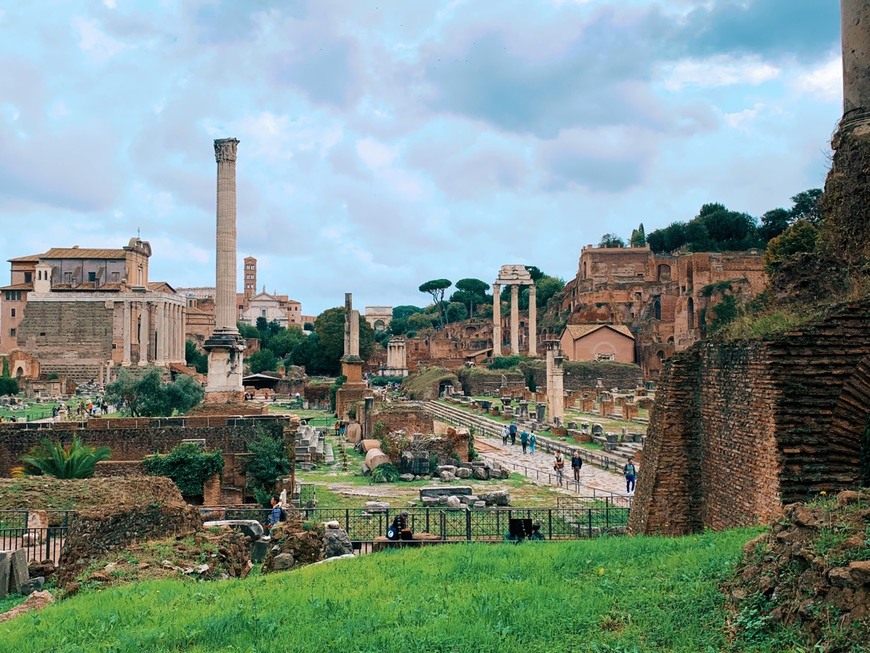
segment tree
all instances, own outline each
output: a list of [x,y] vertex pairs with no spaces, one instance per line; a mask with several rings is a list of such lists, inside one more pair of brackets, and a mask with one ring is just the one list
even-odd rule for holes
[[288,474],[291,469],[291,463],[282,440],[273,436],[263,429],[258,428],[256,437],[247,443],[247,449],[252,454],[245,463],[245,471],[246,483],[253,491],[258,501],[262,503],[270,495],[274,492],[275,485],[278,479]]
[[623,239],[617,235],[612,233],[608,233],[603,235],[600,242],[598,246],[604,248],[625,248],[625,243]]
[[550,299],[560,292],[561,292],[565,285],[565,283],[562,279],[546,275],[536,282],[536,302],[537,308],[541,309],[545,308]]
[[[341,368],[340,360],[344,354],[344,334],[345,312],[342,306],[325,310],[315,321],[315,332],[319,338],[312,344],[323,350],[318,352],[312,348],[310,352],[312,362],[317,364],[321,371],[330,374],[337,374]],[[371,356],[374,344],[374,332],[372,328],[366,321],[361,319],[359,323],[359,355],[361,359],[366,360]]]
[[201,402],[204,394],[202,386],[190,377],[182,376],[172,383],[162,383],[160,370],[151,366],[142,376],[134,376],[127,369],[122,369],[116,381],[106,386],[106,401],[124,408],[133,416],[168,416],[176,412],[183,413]]
[[458,322],[467,319],[469,315],[465,304],[458,302],[449,302],[446,306],[446,315],[448,322]]
[[458,290],[450,298],[450,302],[460,302],[466,306],[468,316],[473,317],[475,314],[474,306],[487,302],[487,291],[491,287],[487,282],[474,278],[464,278],[456,282],[455,285]]
[[260,339],[260,333],[255,326],[250,325],[245,323],[239,322],[237,324],[237,328],[242,338],[247,339]]
[[206,480],[223,470],[224,462],[221,450],[205,451],[197,444],[192,442],[178,444],[166,455],[159,454],[143,459],[143,466],[150,475],[170,477],[184,496],[198,496],[203,494],[203,487]]
[[0,395],[17,395],[20,389],[17,379],[9,377],[0,377]]
[[643,223],[640,223],[639,227],[632,231],[630,242],[630,247],[643,247],[646,243],[646,239],[644,227]]
[[425,282],[417,289],[421,292],[429,293],[433,298],[434,303],[439,307],[439,323],[442,328],[445,324],[444,295],[447,288],[451,286],[452,282],[446,279],[436,279]]
[[804,191],[792,197],[793,206],[791,210],[791,216],[792,222],[799,220],[805,220],[812,225],[816,226],[822,221],[822,217],[819,206],[820,199],[823,194],[822,189],[815,188]]
[[418,331],[422,329],[426,329],[435,327],[435,320],[430,314],[422,313],[416,313],[410,316],[407,320],[407,326],[409,330]]
[[268,342],[268,349],[272,351],[277,358],[282,359],[286,358],[295,348],[304,342],[307,337],[300,328],[291,327],[286,329],[282,329],[270,338]]
[[195,342],[191,340],[187,340],[185,343],[185,358],[187,365],[194,368],[198,372],[202,374],[207,373],[207,366],[208,360],[207,356],[198,350]]
[[76,435],[68,446],[45,439],[40,444],[33,447],[29,453],[19,458],[25,466],[25,472],[29,475],[46,475],[61,479],[81,479],[93,477],[97,463],[110,457],[111,451],[108,446],[94,447],[83,444]]
[[279,360],[271,349],[262,349],[249,356],[246,360],[252,373],[255,374],[265,371],[273,371],[277,370]]
[[792,213],[782,208],[777,208],[767,212],[761,216],[759,233],[763,240],[768,241],[779,235],[787,229],[792,220]]
[[818,233],[817,228],[807,220],[799,220],[790,226],[781,234],[770,241],[765,252],[765,264],[769,267],[777,265],[802,253],[807,253],[815,251]]

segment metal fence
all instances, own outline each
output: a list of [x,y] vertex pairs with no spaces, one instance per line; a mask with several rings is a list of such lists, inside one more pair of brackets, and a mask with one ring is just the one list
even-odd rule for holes
[[48,525],[30,526],[30,511],[21,510],[0,511],[0,550],[12,550],[25,549],[28,561],[41,561],[49,559],[57,563],[60,557],[64,541],[68,528],[71,515],[71,511],[38,511],[48,515]]
[[[414,532],[424,532],[436,535],[442,540],[451,542],[500,541],[508,534],[510,519],[529,519],[540,525],[540,532],[547,539],[575,539],[624,534],[630,508],[619,499],[570,497],[575,503],[548,508],[487,508],[470,510],[427,507],[407,508],[409,525]],[[321,522],[336,521],[347,533],[355,548],[367,550],[377,537],[384,536],[395,515],[402,509],[375,510],[362,508],[322,508],[300,509],[303,520]],[[229,507],[225,508],[202,509],[206,519],[255,519],[265,524],[269,514],[269,509]]]

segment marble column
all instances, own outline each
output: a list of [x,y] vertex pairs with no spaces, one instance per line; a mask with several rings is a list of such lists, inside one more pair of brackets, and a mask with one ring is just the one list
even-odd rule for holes
[[511,332],[510,336],[511,344],[511,355],[519,355],[519,286],[515,284],[510,287],[511,302],[510,325]]
[[533,282],[528,288],[529,304],[528,315],[529,313],[528,328],[528,356],[533,357],[537,356],[537,317],[536,294],[536,288]]
[[555,423],[557,419],[561,421],[564,417],[564,357],[561,351],[559,340],[546,341],[546,367],[547,389],[548,421]]
[[151,333],[150,314],[149,306],[148,302],[144,301],[140,303],[141,307],[140,346],[139,366],[147,366],[149,361],[150,353],[150,337]]
[[500,301],[501,286],[497,283],[492,285],[493,293],[493,357],[501,356],[502,330],[501,324]]
[[870,122],[870,67],[868,63],[870,59],[870,4],[865,0],[841,0],[842,42],[843,84],[843,96],[844,102],[842,124],[857,122]]
[[131,304],[129,300],[124,300],[123,305],[123,352],[122,365],[128,366],[131,362],[132,323],[131,308]]
[[215,140],[214,147],[217,166],[217,217],[216,240],[216,294],[215,298],[216,330],[231,331],[237,333],[236,318],[236,164],[238,140],[233,138]]
[[166,330],[165,326],[166,320],[165,301],[158,301],[156,313],[156,354],[155,359],[158,364],[164,363],[166,359]]
[[232,403],[243,399],[243,354],[245,346],[236,326],[236,165],[238,140],[234,138],[214,140],[214,151],[217,164],[216,290],[215,303],[215,330],[203,345],[208,353],[208,381],[206,389],[206,403]]

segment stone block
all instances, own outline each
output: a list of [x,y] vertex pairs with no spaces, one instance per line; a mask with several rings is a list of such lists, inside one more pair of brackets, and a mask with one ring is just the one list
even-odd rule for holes
[[4,597],[8,592],[10,581],[11,562],[12,552],[10,551],[0,551],[0,597]]
[[473,494],[471,486],[453,486],[451,487],[428,487],[420,488],[420,499],[425,501],[427,497],[437,498],[450,496],[471,495]]
[[29,577],[26,549],[19,549],[11,553],[11,565],[9,581],[9,592],[20,592],[22,585],[28,581]]
[[35,592],[40,591],[44,588],[45,581],[44,577],[38,576],[30,579],[21,585],[19,592],[23,595],[29,595]]

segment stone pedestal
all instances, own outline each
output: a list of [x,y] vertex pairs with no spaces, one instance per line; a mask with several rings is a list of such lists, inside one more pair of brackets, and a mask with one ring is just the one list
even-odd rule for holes
[[208,378],[205,399],[205,403],[221,403],[243,401],[244,397],[243,382],[243,352],[245,347],[244,342],[238,333],[217,331],[202,345],[208,354]]

